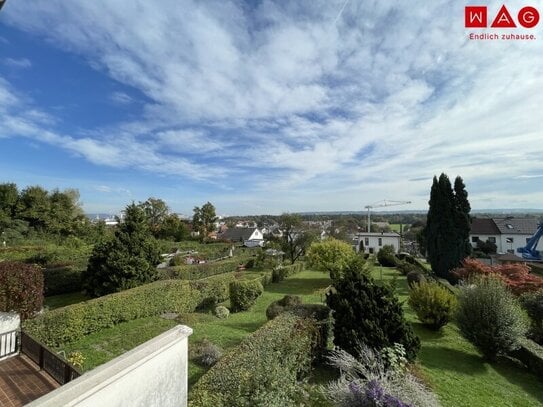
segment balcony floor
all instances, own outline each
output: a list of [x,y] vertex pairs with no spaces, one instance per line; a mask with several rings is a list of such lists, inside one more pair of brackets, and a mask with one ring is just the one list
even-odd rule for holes
[[19,355],[0,362],[0,406],[11,407],[22,406],[46,394],[59,387],[60,385],[46,373],[39,370],[38,366],[26,356]]

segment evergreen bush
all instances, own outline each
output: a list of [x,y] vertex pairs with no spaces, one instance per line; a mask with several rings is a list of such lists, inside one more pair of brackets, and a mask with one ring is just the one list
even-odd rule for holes
[[386,267],[395,267],[401,262],[396,258],[395,253],[395,248],[391,245],[384,245],[379,251],[377,255],[377,259],[381,266]]
[[416,284],[412,288],[409,298],[409,304],[416,314],[420,322],[434,330],[438,330],[452,319],[457,303],[456,297],[447,289],[443,287],[438,283],[434,282]]
[[494,361],[498,355],[502,355],[518,348],[520,339],[526,335],[528,328],[528,324],[526,316],[516,299],[500,279],[490,276],[483,277],[479,276],[471,280],[469,285],[465,285],[461,288],[456,318],[461,334],[478,348],[487,360]]
[[390,286],[376,284],[372,278],[366,275],[354,264],[345,269],[342,277],[334,281],[334,289],[327,294],[326,302],[332,311],[334,320],[334,343],[342,349],[350,353],[356,352],[359,344],[363,343],[372,348],[379,350],[386,347],[391,347],[396,343],[403,344],[408,360],[414,360],[420,347],[420,341],[413,332],[411,327],[404,317],[402,306]]

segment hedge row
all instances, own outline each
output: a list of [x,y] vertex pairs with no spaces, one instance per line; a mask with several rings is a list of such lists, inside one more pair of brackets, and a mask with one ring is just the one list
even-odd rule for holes
[[240,263],[245,264],[249,257],[244,256],[242,257],[237,257],[232,259],[200,264],[176,266],[164,268],[159,270],[160,279],[170,279],[193,280],[200,279],[220,274],[236,271]]
[[314,353],[318,330],[315,320],[302,318],[285,312],[269,322],[243,340],[241,344],[222,357],[217,364],[201,377],[190,394],[189,407],[227,407],[265,405],[269,407],[281,407],[294,404],[294,397],[297,391],[297,379],[309,370]]
[[285,266],[280,266],[273,269],[272,276],[272,282],[279,282],[292,275],[301,271],[303,271],[304,267],[304,263],[300,262],[291,265]]
[[49,346],[57,346],[78,340],[86,335],[115,325],[119,323],[145,317],[160,315],[165,312],[185,313],[194,311],[198,307],[208,303],[225,301],[229,296],[229,283],[234,280],[236,276],[230,274],[194,281],[173,280],[159,281],[144,285],[128,290],[46,312],[39,316],[25,323],[24,328],[30,334]]

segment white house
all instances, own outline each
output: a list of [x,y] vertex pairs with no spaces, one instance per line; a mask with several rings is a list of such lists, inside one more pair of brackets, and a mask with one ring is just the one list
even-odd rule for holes
[[356,251],[359,252],[362,244],[365,253],[376,254],[385,245],[391,245],[394,247],[395,253],[398,253],[400,249],[400,235],[394,232],[386,233],[383,232],[379,233],[370,233],[366,232],[364,233],[357,233],[354,239],[356,247]]
[[238,242],[243,243],[244,246],[251,247],[262,246],[264,243],[264,237],[261,231],[257,228],[239,228],[231,228],[225,231],[225,232],[218,236],[220,239],[227,240],[233,242]]
[[[472,247],[477,247],[477,241],[488,241],[496,244],[498,254],[510,253],[521,257],[520,253],[517,253],[517,248],[524,247],[529,239],[535,234],[538,226],[538,220],[534,218],[521,218],[508,217],[504,218],[473,218],[471,223],[470,240]],[[543,241],[540,241],[537,248],[539,250],[543,250]]]

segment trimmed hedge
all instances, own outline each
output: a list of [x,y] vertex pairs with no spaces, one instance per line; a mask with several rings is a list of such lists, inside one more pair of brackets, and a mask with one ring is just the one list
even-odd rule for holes
[[237,312],[247,310],[254,305],[257,299],[264,291],[263,285],[259,279],[243,281],[234,281],[230,283],[230,304],[232,312]]
[[542,380],[543,380],[543,347],[539,345],[533,341],[528,339],[522,339],[520,343],[520,348],[509,353],[509,355],[519,360],[526,365],[529,370]]
[[269,322],[243,340],[241,344],[224,355],[218,363],[202,376],[192,390],[189,402],[189,407],[228,407],[255,406],[282,407],[294,404],[294,398],[298,390],[297,379],[309,371],[314,352],[318,329],[314,320],[302,318],[285,312]]
[[274,268],[272,272],[272,282],[276,283],[282,281],[286,278],[296,273],[300,272],[304,270],[304,263],[300,262],[286,266],[279,266]]
[[0,311],[5,312],[9,312],[13,311],[18,313],[22,320],[32,317],[36,313],[40,311],[43,305],[44,278],[42,269],[38,265],[27,264],[19,262],[5,261],[0,262]]
[[230,259],[200,264],[188,265],[184,265],[164,268],[159,270],[159,279],[165,279],[195,280],[217,275],[232,272],[237,270],[239,264],[245,264],[248,258],[247,256]]
[[228,284],[235,279],[233,273],[192,282],[180,280],[158,281],[131,289],[97,298],[92,300],[49,311],[25,323],[24,328],[34,337],[49,346],[57,346],[78,340],[86,335],[115,325],[119,323],[141,318],[158,315],[166,312],[185,313],[192,312],[200,305],[228,300]]

